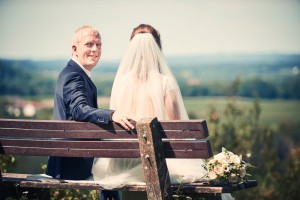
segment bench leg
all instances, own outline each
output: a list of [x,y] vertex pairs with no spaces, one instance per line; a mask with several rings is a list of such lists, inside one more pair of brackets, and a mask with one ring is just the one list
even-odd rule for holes
[[0,184],[0,199],[6,199],[9,197],[15,199],[21,199],[25,197],[25,198],[29,199],[48,200],[50,200],[50,189],[46,188],[27,188],[19,187],[19,185],[17,184],[4,183]]
[[146,183],[146,188],[147,196],[148,200],[167,200],[172,199],[172,191],[169,174],[165,158],[163,151],[163,145],[160,134],[158,130],[159,124],[156,117],[153,119],[149,118],[145,118],[138,121],[136,125],[136,129],[138,133],[139,144],[140,150],[141,159]]

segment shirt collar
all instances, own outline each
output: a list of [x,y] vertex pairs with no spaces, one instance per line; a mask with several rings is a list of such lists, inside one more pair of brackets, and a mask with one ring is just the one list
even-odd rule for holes
[[76,59],[72,58],[71,59],[79,65],[87,75],[90,79],[91,77],[91,71],[88,70],[81,65]]

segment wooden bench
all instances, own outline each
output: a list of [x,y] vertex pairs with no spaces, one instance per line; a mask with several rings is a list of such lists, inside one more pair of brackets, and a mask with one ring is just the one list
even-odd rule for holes
[[[213,186],[203,182],[177,185],[171,185],[165,158],[176,158],[207,159],[213,156],[211,145],[208,136],[208,130],[205,120],[169,121],[159,121],[155,118],[153,119],[145,118],[134,124],[136,129],[132,131],[127,131],[114,122],[107,125],[97,125],[86,122],[43,120],[32,120],[0,119],[0,153],[10,155],[41,156],[86,157],[138,158],[141,158],[144,170],[146,185],[132,185],[113,189],[121,191],[146,191],[149,200],[153,200],[172,199],[174,191],[186,194],[193,198],[202,197],[213,199],[220,199],[221,193],[231,193],[243,189],[253,187],[257,185],[256,181],[248,181],[238,185],[232,186]],[[14,193],[28,191],[28,195],[34,195],[40,199],[49,199],[50,189],[69,188],[99,190],[103,190],[102,186],[93,181],[70,181],[59,179],[44,179],[32,180],[32,174],[0,173],[0,199],[5,199],[3,195],[8,195]],[[109,141],[100,139],[132,139],[128,140]],[[197,140],[184,140],[187,138],[194,138]],[[162,138],[173,139],[178,140],[162,140]]]

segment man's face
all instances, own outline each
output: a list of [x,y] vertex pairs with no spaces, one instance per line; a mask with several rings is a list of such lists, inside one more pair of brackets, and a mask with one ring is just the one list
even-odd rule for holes
[[87,69],[91,71],[93,67],[95,67],[99,60],[101,55],[101,47],[102,45],[101,40],[97,32],[89,31],[87,31],[82,34],[81,41],[80,41],[72,47],[73,49],[73,53],[76,57],[80,64]]

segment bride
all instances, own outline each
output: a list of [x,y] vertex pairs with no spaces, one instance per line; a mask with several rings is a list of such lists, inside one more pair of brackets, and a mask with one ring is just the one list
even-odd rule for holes
[[[133,29],[128,50],[119,66],[112,88],[110,103],[110,108],[118,111],[137,121],[142,118],[147,117],[156,117],[160,120],[173,120],[178,119],[183,120],[188,118],[179,87],[176,80],[161,51],[161,44],[159,32],[151,26],[146,24],[142,24]],[[92,170],[93,178],[107,189],[111,189],[132,184],[145,184],[141,160],[136,158],[129,159],[119,158],[95,158]],[[167,159],[167,165],[170,175],[171,183],[187,183],[194,182],[204,177],[207,173],[203,166],[205,161],[199,159]],[[135,199],[142,199],[137,196],[138,194],[134,193]],[[145,198],[147,194],[143,194]]]

